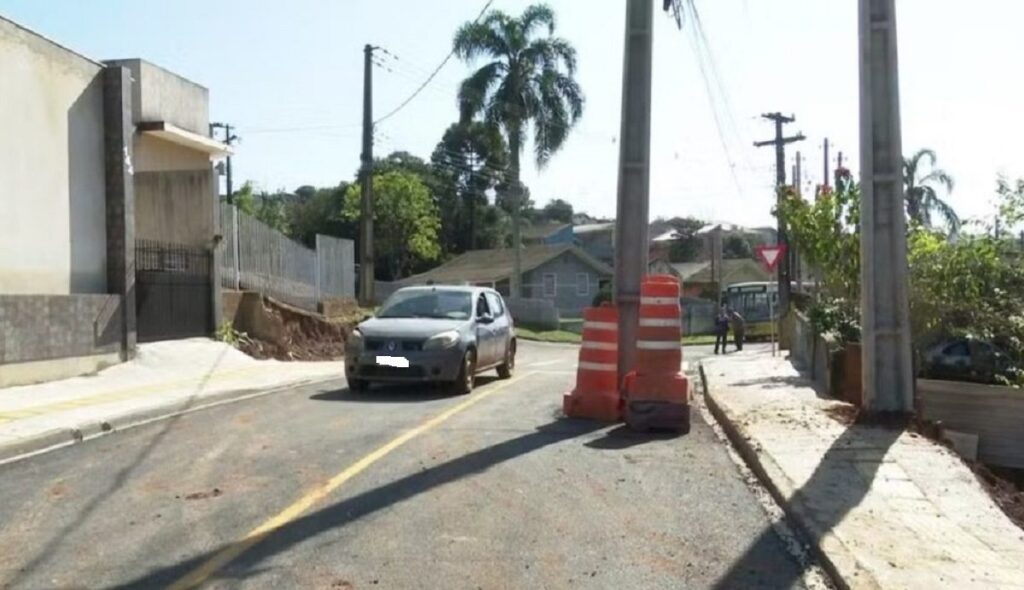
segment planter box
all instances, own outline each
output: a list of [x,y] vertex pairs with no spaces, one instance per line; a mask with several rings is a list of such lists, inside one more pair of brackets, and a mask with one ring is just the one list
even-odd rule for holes
[[862,371],[862,364],[861,347],[859,343],[849,343],[834,355],[835,363],[837,367],[833,374],[838,376],[836,386],[832,394],[836,397],[860,407],[863,405]]

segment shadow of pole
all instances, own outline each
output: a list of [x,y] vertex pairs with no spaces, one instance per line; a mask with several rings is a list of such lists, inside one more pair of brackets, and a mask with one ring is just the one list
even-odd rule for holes
[[[307,514],[270,532],[232,562],[225,565],[223,577],[230,579],[244,578],[264,560],[285,552],[290,548],[325,531],[342,527],[361,518],[442,486],[484,471],[494,466],[548,446],[596,431],[604,426],[598,422],[561,420],[538,427],[536,431],[490,446],[391,482]],[[168,586],[226,551],[230,552],[244,541],[238,541],[159,569],[115,588],[151,588]]]
[[[168,434],[170,430],[183,414],[179,414],[167,420],[163,428],[146,445],[132,461],[117,472],[110,484],[104,491],[95,495],[78,513],[72,521],[53,534],[48,542],[36,552],[34,557],[26,564],[18,569],[16,575],[11,579],[6,581],[7,587],[15,587],[21,580],[24,575],[30,574],[54,555],[55,551],[67,537],[85,523],[92,514],[114,493],[123,486],[133,472],[146,461],[159,444]],[[225,347],[202,378],[179,411],[183,411],[191,408],[217,370],[229,348]]]
[[[887,452],[903,432],[905,428],[887,428],[853,424],[834,441],[809,479],[787,502],[782,498],[775,498],[786,510],[786,519],[793,529],[798,530],[809,540],[813,549],[818,552],[823,535],[838,525],[849,512],[861,503],[868,493]],[[770,561],[767,556],[774,555],[769,546],[778,542],[774,529],[769,525],[761,532],[744,553],[716,583],[713,587],[718,590],[733,590],[741,588],[791,588],[803,576],[804,568],[787,566],[783,568],[776,562]],[[812,512],[815,516],[815,532],[792,521],[791,509],[786,506],[801,504],[805,513]],[[834,576],[835,572],[825,563],[826,569]],[[777,492],[769,486],[774,496]],[[770,570],[771,576],[763,575]],[[771,586],[765,585],[770,578]]]

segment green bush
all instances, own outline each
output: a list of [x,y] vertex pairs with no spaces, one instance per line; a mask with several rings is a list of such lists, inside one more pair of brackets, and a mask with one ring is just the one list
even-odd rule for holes
[[593,307],[598,307],[607,302],[609,303],[613,301],[613,296],[611,284],[610,283],[601,287],[598,293],[594,298],[592,304]]

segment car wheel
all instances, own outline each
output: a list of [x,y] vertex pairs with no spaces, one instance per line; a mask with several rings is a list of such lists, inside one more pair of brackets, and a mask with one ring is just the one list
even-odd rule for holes
[[508,379],[512,376],[515,366],[516,342],[513,340],[509,342],[503,364],[499,365],[497,369],[498,376],[502,379]]
[[469,349],[465,354],[457,379],[452,385],[452,392],[458,395],[464,395],[470,393],[473,389],[475,385],[476,363],[475,351]]
[[367,381],[360,379],[348,379],[348,387],[349,391],[355,393],[359,393],[368,391],[369,387],[369,383]]

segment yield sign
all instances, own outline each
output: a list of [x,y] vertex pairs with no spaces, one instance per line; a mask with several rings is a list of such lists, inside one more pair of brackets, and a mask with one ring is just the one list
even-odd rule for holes
[[783,243],[776,245],[772,245],[758,246],[755,250],[757,255],[768,271],[773,271],[785,254],[787,248]]

